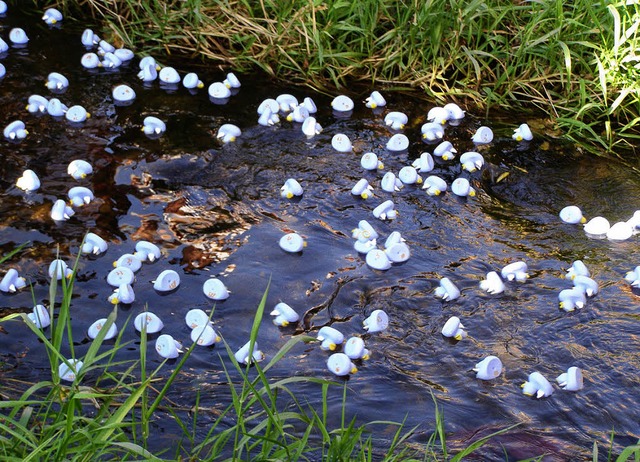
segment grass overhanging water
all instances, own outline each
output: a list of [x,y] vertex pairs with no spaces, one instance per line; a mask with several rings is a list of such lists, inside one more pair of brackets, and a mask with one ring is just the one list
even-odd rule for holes
[[[274,77],[326,91],[340,90],[357,81],[370,88],[419,89],[426,100],[443,103],[453,101],[487,114],[496,109],[518,112],[534,107],[544,112],[568,136],[597,154],[616,154],[621,158],[636,150],[640,117],[640,61],[638,57],[640,14],[640,4],[623,0],[567,3],[556,0],[516,2],[500,0],[432,0],[427,2],[391,0],[343,1],[296,0],[285,4],[272,0],[253,2],[242,0],[171,0],[166,2],[121,0],[60,0],[54,3],[73,14],[86,14],[87,9],[106,28],[100,32],[115,41],[146,53],[200,57],[202,61],[243,71],[259,69]],[[33,1],[40,7],[51,6],[50,2]]]

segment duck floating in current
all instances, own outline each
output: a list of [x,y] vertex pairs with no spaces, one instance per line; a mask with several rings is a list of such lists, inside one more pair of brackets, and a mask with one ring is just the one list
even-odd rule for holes
[[182,344],[176,340],[169,334],[161,334],[156,340],[155,344],[155,348],[158,354],[162,357],[168,359],[173,359],[177,358],[182,351]]
[[457,104],[453,103],[448,103],[442,107],[447,110],[449,114],[448,119],[450,121],[459,121],[465,117],[465,113]]
[[486,292],[490,294],[497,294],[501,293],[505,290],[505,286],[503,281],[496,271],[491,271],[487,273],[486,278],[480,282],[480,288]]
[[103,58],[100,64],[105,69],[116,69],[120,67],[124,62],[113,52],[109,52],[104,54]]
[[160,248],[156,245],[150,242],[145,240],[140,241],[136,242],[134,256],[141,260],[143,262],[148,262],[152,263],[158,260],[161,256],[161,252]]
[[50,314],[47,308],[44,305],[38,304],[34,306],[34,307],[32,312],[27,314],[27,318],[34,323],[36,327],[40,329],[44,329],[51,324],[51,319]]
[[[87,333],[88,337],[92,339],[96,338],[102,330],[107,321],[107,318],[102,318],[97,320],[89,326]],[[108,340],[113,338],[117,335],[118,331],[117,327],[114,322],[109,328],[103,338],[104,340]]]
[[497,356],[490,355],[485,358],[480,362],[476,364],[473,370],[476,374],[476,378],[483,380],[492,380],[496,378],[501,374],[503,367],[501,360]]
[[443,336],[449,338],[453,338],[458,341],[463,339],[467,337],[467,332],[463,329],[465,329],[459,318],[456,316],[451,316],[446,322],[443,327],[441,332]]
[[413,161],[412,165],[418,172],[423,173],[429,172],[433,170],[435,166],[433,158],[431,154],[427,152],[422,152],[420,157]]
[[180,83],[181,79],[179,74],[174,67],[167,66],[161,69],[158,74],[158,77],[161,84],[170,85],[176,85]]
[[560,374],[556,379],[559,385],[563,390],[572,391],[580,391],[583,387],[583,375],[581,369],[575,366],[573,366],[568,368],[567,372]]
[[401,130],[405,127],[408,122],[408,118],[406,114],[402,112],[395,111],[391,111],[385,116],[384,121],[385,125],[386,125],[393,130]]
[[385,251],[380,249],[374,248],[367,252],[365,260],[368,266],[374,269],[383,271],[388,270],[391,266],[391,262],[388,257]]
[[294,232],[286,234],[280,238],[279,243],[280,248],[285,251],[289,253],[297,253],[302,251],[306,247],[306,243],[304,239],[298,234]]
[[185,88],[193,90],[194,89],[199,89],[204,87],[204,83],[199,78],[196,73],[191,72],[191,73],[186,74],[182,80],[182,83]]
[[61,199],[57,199],[52,206],[50,217],[55,221],[65,221],[71,218],[75,213],[71,207],[67,205],[65,201]]
[[372,312],[363,322],[363,327],[368,333],[372,333],[381,332],[387,329],[389,324],[389,319],[387,313],[381,309],[377,309]]
[[78,376],[83,366],[83,361],[76,359],[68,359],[59,365],[58,372],[60,379],[70,382],[74,382]]
[[374,217],[384,221],[385,220],[394,220],[397,216],[397,212],[395,209],[395,205],[392,200],[387,200],[377,206],[373,209],[372,213]]
[[26,138],[28,132],[24,123],[24,122],[17,120],[8,124],[4,129],[3,133],[6,139],[11,140],[20,140]]
[[301,105],[305,107],[308,111],[311,114],[315,114],[317,111],[317,107],[315,103],[312,98],[309,97],[305,97]]
[[67,173],[75,179],[80,180],[85,178],[89,175],[93,173],[93,169],[90,163],[84,160],[77,159],[70,162],[67,168]]
[[404,151],[408,148],[409,144],[409,140],[407,136],[401,133],[396,133],[388,140],[386,145],[386,149],[393,152],[399,152]]
[[465,197],[470,196],[472,197],[476,195],[476,191],[470,184],[469,180],[465,178],[461,177],[454,180],[451,184],[451,191],[456,195],[460,197]]
[[26,107],[27,111],[31,113],[38,113],[43,114],[47,112],[48,100],[44,97],[38,94],[34,94],[29,97],[27,106]]
[[433,155],[441,158],[446,161],[447,160],[451,160],[455,158],[455,153],[457,153],[456,149],[455,149],[450,141],[444,141],[438,145],[434,150]]
[[303,192],[303,188],[298,181],[292,178],[290,178],[285,181],[284,185],[280,189],[280,193],[281,197],[289,199],[302,196]]
[[352,232],[352,237],[359,241],[364,242],[375,240],[379,237],[379,235],[368,221],[364,220],[360,220],[357,227]]
[[280,121],[279,115],[275,112],[273,112],[270,108],[266,108],[260,115],[258,122],[260,125],[268,127],[278,124]]
[[23,172],[21,177],[16,181],[16,186],[24,191],[28,192],[32,192],[38,190],[41,185],[40,181],[36,173],[32,169],[28,169]]
[[193,328],[190,337],[193,342],[200,346],[209,346],[221,342],[222,338],[216,332],[212,325],[208,324],[204,324]]
[[218,301],[225,300],[230,297],[230,293],[226,286],[220,279],[216,278],[209,278],[204,282],[203,287],[203,292],[207,298]]
[[103,39],[99,41],[98,46],[98,54],[102,56],[103,56],[108,53],[113,53],[115,50],[115,46]]
[[580,208],[574,205],[564,207],[559,213],[559,217],[564,223],[573,224],[582,224],[586,223],[586,219],[583,214]]
[[69,82],[67,78],[63,75],[57,72],[51,72],[48,76],[45,84],[48,89],[52,91],[63,91],[69,86]]
[[281,94],[276,97],[276,101],[279,105],[279,110],[286,113],[293,111],[299,104],[297,98],[290,94]]
[[302,123],[311,115],[304,105],[299,105],[294,107],[292,111],[286,116],[286,121],[293,122]]
[[352,360],[356,360],[360,359],[365,360],[369,359],[370,355],[370,351],[365,347],[364,341],[362,338],[353,336],[349,338],[344,345],[344,353]]
[[113,264],[114,267],[124,267],[128,268],[135,273],[141,269],[142,265],[142,261],[137,257],[133,254],[129,253],[125,253],[118,258]]
[[64,117],[68,109],[68,107],[57,98],[51,98],[47,105],[47,110],[48,114],[54,117]]
[[155,63],[148,63],[142,67],[138,73],[137,76],[139,79],[146,83],[154,82],[158,77],[158,72]]
[[59,280],[63,278],[70,278],[73,274],[73,270],[68,267],[67,263],[63,260],[59,259],[54,259],[50,264],[48,268],[48,274],[52,279]]
[[166,125],[163,121],[156,117],[152,116],[148,116],[143,119],[143,125],[142,130],[147,136],[154,137],[158,137],[165,133],[166,129]]
[[327,363],[327,367],[331,372],[337,376],[346,376],[357,372],[357,367],[353,363],[349,357],[344,353],[334,353],[328,358]]
[[230,72],[226,74],[226,78],[222,81],[224,85],[231,89],[231,88],[236,89],[241,87],[241,83],[240,81],[234,73]]
[[121,84],[114,87],[112,91],[112,96],[115,102],[120,103],[130,103],[136,98],[136,94],[134,90],[130,87],[124,84]]
[[190,329],[194,329],[202,326],[209,325],[211,322],[208,316],[204,310],[197,308],[188,311],[185,316],[185,322]]
[[398,177],[402,183],[406,185],[415,184],[420,184],[423,182],[422,178],[414,167],[410,166],[402,167],[398,173]]
[[527,272],[528,268],[527,264],[523,261],[518,261],[509,264],[502,268],[501,273],[502,278],[508,281],[514,281],[522,282],[526,281],[529,276]]
[[295,323],[299,320],[299,316],[297,312],[290,306],[283,302],[279,302],[281,303],[276,304],[274,308],[270,313],[271,316],[274,316],[273,322],[276,326],[285,327],[291,324]]
[[400,179],[396,177],[396,175],[390,171],[385,173],[381,180],[381,189],[386,192],[395,192],[400,190],[404,185]]
[[154,289],[160,292],[168,292],[174,290],[179,286],[180,282],[180,276],[176,271],[168,269],[163,271],[157,276],[156,280],[152,281]]
[[583,291],[587,297],[592,297],[597,294],[599,290],[599,286],[597,282],[588,276],[580,275],[576,275],[573,279],[574,288],[575,287]]
[[133,270],[126,266],[124,267],[116,267],[108,273],[107,278],[107,282],[110,286],[114,287],[118,287],[124,284],[130,285],[134,283],[135,277]]
[[321,342],[321,349],[325,350],[334,351],[340,345],[342,345],[345,339],[343,334],[338,330],[332,327],[328,326],[324,326],[317,332],[317,340]]
[[93,193],[89,188],[81,186],[71,187],[68,193],[68,197],[71,204],[77,207],[83,206],[89,204],[95,197]]
[[585,234],[589,237],[596,238],[605,238],[611,227],[609,221],[605,218],[600,216],[596,216],[584,224],[584,230]]
[[460,291],[452,281],[449,278],[445,277],[440,280],[439,287],[436,288],[434,293],[436,297],[443,299],[445,301],[452,301],[456,299],[460,296]]
[[472,173],[482,168],[484,164],[484,160],[483,156],[479,153],[474,151],[464,152],[460,157],[460,161],[463,170],[467,170],[468,172]]
[[615,241],[623,241],[629,239],[634,233],[634,227],[627,222],[617,222],[610,227],[606,234],[607,239]]
[[100,37],[96,34],[90,29],[85,29],[81,36],[81,42],[84,46],[88,48],[92,48],[97,45],[100,41]]
[[449,111],[443,107],[433,107],[428,111],[427,116],[427,120],[431,122],[438,123],[442,125],[445,125],[449,119]]
[[245,345],[236,352],[234,356],[237,362],[241,364],[248,364],[254,362],[259,362],[264,360],[265,356],[263,352],[259,349],[258,343],[256,340],[253,345],[253,350],[250,356],[250,349],[251,343],[249,340]]
[[131,284],[124,283],[114,289],[113,293],[108,297],[108,301],[114,305],[119,304],[132,304],[135,300],[135,293]]
[[142,332],[144,328],[147,334],[154,334],[159,332],[163,329],[164,325],[160,318],[155,314],[149,311],[138,314],[134,319],[134,326],[137,331]]
[[306,118],[302,124],[301,130],[309,139],[316,135],[322,132],[322,126],[316,121],[315,117],[309,116],[311,117]]
[[342,133],[338,133],[332,137],[331,144],[334,149],[339,152],[351,152],[352,148],[352,144],[348,136]]
[[384,251],[388,259],[393,263],[401,263],[406,261],[410,258],[411,254],[410,250],[407,244],[402,240],[401,242],[385,243],[385,249]]
[[10,30],[9,37],[10,41],[15,45],[25,45],[28,43],[29,39],[25,31],[21,28],[16,27]]
[[425,189],[427,194],[431,196],[437,196],[446,191],[447,189],[447,183],[441,178],[435,175],[430,175],[425,179],[423,184],[422,189]]
[[217,133],[216,138],[220,139],[223,143],[227,143],[234,142],[241,134],[241,130],[236,126],[232,124],[223,124],[219,129]]
[[528,379],[521,386],[524,394],[528,396],[534,396],[539,399],[541,398],[550,396],[554,391],[552,386],[546,378],[539,372],[536,371],[529,374]]
[[559,304],[559,308],[567,312],[573,311],[577,308],[583,308],[586,303],[586,296],[584,291],[577,287],[574,287],[570,289],[565,289],[560,292],[558,296]]
[[514,134],[513,132],[512,138],[517,141],[529,141],[533,139],[533,135],[529,127],[526,123],[522,123],[518,128],[514,129]]
[[18,290],[22,288],[26,287],[26,280],[24,277],[20,277],[18,272],[15,268],[10,268],[6,273],[0,282],[0,291],[8,293],[14,293]]
[[374,196],[373,192],[373,188],[365,178],[362,178],[355,184],[351,190],[351,194],[356,196],[360,196],[361,198],[366,199]]
[[475,144],[486,144],[490,143],[493,139],[493,133],[490,128],[485,126],[480,126],[477,130],[471,139]]
[[76,105],[69,107],[65,114],[65,118],[70,122],[79,123],[86,121],[90,117],[90,113],[81,105]]
[[421,125],[421,131],[423,140],[430,141],[434,141],[441,140],[444,135],[444,129],[441,123],[429,122]]
[[575,260],[572,264],[570,268],[566,271],[565,278],[568,279],[573,279],[578,275],[590,277],[590,272],[586,265],[580,260]]
[[365,99],[365,106],[369,108],[373,109],[386,106],[386,100],[379,91],[373,91],[370,96]]
[[341,113],[347,113],[353,110],[354,106],[353,100],[349,97],[345,95],[339,95],[332,100],[331,105],[332,109],[336,112]]
[[636,266],[633,271],[626,272],[625,277],[624,276],[625,281],[629,282],[631,286],[636,288],[640,288],[640,266]]
[[86,69],[95,69],[101,67],[102,63],[99,58],[97,54],[92,52],[89,52],[84,54],[81,58],[81,65]]

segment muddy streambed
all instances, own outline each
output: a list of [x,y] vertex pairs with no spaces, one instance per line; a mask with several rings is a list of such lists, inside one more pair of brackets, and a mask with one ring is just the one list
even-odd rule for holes
[[[48,304],[48,265],[57,255],[72,264],[85,232],[92,231],[108,241],[109,251],[96,258],[81,257],[71,310],[78,357],[88,349],[87,326],[112,310],[106,278],[114,260],[145,238],[162,247],[161,260],[143,266],[136,276],[134,304],[120,306],[119,326],[146,306],[163,319],[165,332],[188,344],[190,331],[183,318],[192,307],[210,311],[214,304],[201,292],[204,281],[218,275],[232,293],[227,300],[215,304],[214,325],[235,350],[246,342],[256,308],[270,280],[267,310],[282,300],[305,316],[303,323],[280,329],[265,318],[257,339],[268,358],[295,333],[315,334],[325,324],[364,338],[371,355],[348,380],[348,412],[360,422],[407,419],[407,426],[420,425],[414,444],[426,442],[434,426],[432,391],[444,409],[446,426],[454,448],[517,422],[522,426],[483,449],[478,458],[523,458],[548,453],[554,461],[586,458],[595,439],[604,445],[613,429],[616,449],[638,441],[640,295],[622,278],[640,262],[638,236],[623,242],[588,238],[579,226],[562,223],[557,214],[565,205],[578,204],[589,218],[600,214],[614,222],[628,219],[640,205],[640,178],[614,161],[592,157],[554,137],[544,120],[530,121],[536,138],[523,144],[510,139],[515,127],[526,120],[520,113],[486,121],[469,113],[459,125],[445,127],[445,136],[460,153],[478,150],[487,161],[480,172],[463,172],[458,159],[437,162],[433,173],[449,182],[463,175],[477,189],[476,197],[429,196],[419,186],[409,185],[392,194],[379,189],[383,172],[397,171],[437,145],[421,142],[420,129],[432,104],[386,91],[387,107],[374,111],[361,104],[367,94],[351,94],[357,105],[347,117],[331,112],[332,97],[238,72],[242,87],[222,105],[210,101],[206,87],[233,69],[176,66],[181,74],[196,70],[206,86],[197,92],[142,83],[137,77],[139,57],[119,69],[89,71],[80,67],[82,25],[65,22],[58,28],[48,28],[35,14],[16,12],[0,19],[1,37],[7,41],[10,28],[22,26],[31,39],[26,47],[12,48],[0,58],[8,73],[0,82],[1,126],[21,118],[30,132],[20,143],[0,139],[1,245],[3,253],[28,240],[30,247],[3,265],[2,274],[13,267],[32,284],[36,302]],[[222,347],[196,348],[169,397],[171,405],[186,412],[194,405],[195,389],[202,392],[200,405],[212,413],[200,417],[201,433],[230,400],[220,358],[230,364]],[[0,333],[0,377],[9,395],[18,382],[47,380],[49,371],[44,348],[21,322],[9,322]],[[366,218],[384,238],[399,230],[410,249],[412,258],[385,271],[372,270],[353,247],[352,229]],[[283,93],[314,98],[323,132],[308,140],[298,124],[283,120],[272,128],[258,125],[256,109],[263,100]],[[92,117],[81,124],[25,111],[29,95],[54,96],[43,84],[51,71],[61,72],[71,81],[68,90],[56,96],[67,105],[82,104]],[[558,292],[572,285],[563,275],[576,259],[584,260],[601,291],[582,308],[568,314],[558,308]],[[327,353],[316,344],[299,345],[270,372],[274,378],[298,375],[333,379],[326,367]],[[554,394],[541,400],[525,396],[519,387],[534,370],[552,380],[572,365],[584,371],[584,389],[575,393],[561,390],[554,382]],[[486,274],[520,259],[529,264],[529,278],[525,283],[508,282],[505,293],[491,296],[478,288]],[[53,202],[77,184],[91,188],[97,198],[66,222],[54,222],[49,215]],[[384,115],[393,109],[408,114],[409,149],[394,153],[384,147],[392,133],[383,123]],[[29,312],[34,304],[29,289],[12,294],[0,293],[1,312]],[[504,372],[494,381],[479,381],[471,369],[488,354],[500,357]],[[155,291],[150,283],[165,268],[180,273],[180,288],[166,295]],[[441,336],[441,327],[452,314],[461,317],[470,337],[456,343]],[[376,308],[388,313],[391,325],[383,333],[365,334],[361,322]],[[278,248],[279,238],[291,230],[300,233],[308,244],[301,253],[289,254]],[[149,114],[166,121],[167,132],[156,140],[141,133],[142,119]],[[43,184],[37,192],[27,194],[14,186],[24,169],[34,169]],[[434,290],[445,276],[461,289],[461,297],[448,303],[435,298]],[[138,96],[130,106],[115,106],[110,89],[123,82],[131,86]],[[68,163],[81,158],[93,164],[94,174],[78,182],[67,174]],[[169,419],[159,418],[153,423],[164,448],[180,435]],[[399,216],[390,222],[374,219],[372,209],[386,199],[393,199]],[[235,143],[222,144],[215,136],[220,125],[233,122],[243,130]],[[303,184],[304,196],[293,200],[280,198],[280,188],[290,176]],[[381,172],[366,172],[359,166],[362,153],[375,151],[386,166]],[[493,127],[495,140],[478,148],[469,140],[479,125]],[[376,197],[364,200],[349,191],[361,177],[370,180]],[[137,358],[140,339],[130,323],[123,337],[133,342],[121,359]],[[336,152],[330,141],[336,133],[345,133],[354,144],[351,153]],[[309,403],[320,403],[319,387],[308,383],[296,391]],[[330,393],[331,411],[339,417],[341,386]],[[152,351],[149,367],[154,368],[163,360]],[[175,363],[164,366],[167,377]]]

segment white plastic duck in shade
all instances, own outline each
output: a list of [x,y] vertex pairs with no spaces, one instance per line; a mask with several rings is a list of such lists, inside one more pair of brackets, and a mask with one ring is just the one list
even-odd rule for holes
[[498,377],[502,373],[503,367],[501,360],[497,356],[490,355],[485,358],[480,362],[476,364],[473,370],[476,374],[476,378],[483,380],[492,380]]
[[539,372],[536,371],[529,374],[528,379],[522,385],[522,389],[524,394],[528,396],[534,396],[539,399],[541,398],[550,396],[554,391],[552,386],[546,378]]

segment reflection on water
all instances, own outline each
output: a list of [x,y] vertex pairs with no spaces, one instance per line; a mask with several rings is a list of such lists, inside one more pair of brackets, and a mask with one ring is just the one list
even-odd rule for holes
[[[251,328],[254,309],[271,279],[267,309],[283,300],[304,316],[299,327],[279,329],[265,319],[258,338],[262,350],[271,355],[295,332],[314,333],[328,323],[347,335],[363,335],[372,355],[349,380],[349,410],[361,421],[407,419],[407,426],[421,425],[415,445],[425,441],[433,426],[432,391],[443,407],[453,449],[511,424],[524,424],[492,444],[479,459],[502,456],[501,442],[512,460],[547,453],[555,460],[574,460],[589,453],[593,439],[604,442],[613,428],[617,446],[635,443],[638,437],[639,294],[631,290],[622,276],[640,263],[637,237],[622,243],[587,238],[579,228],[559,222],[557,212],[575,202],[590,217],[603,214],[613,222],[626,219],[639,207],[640,179],[613,162],[582,156],[570,146],[543,143],[544,133],[538,132],[533,142],[517,145],[509,136],[520,121],[489,122],[497,136],[492,144],[479,148],[487,161],[483,171],[467,175],[456,161],[438,161],[434,171],[449,183],[459,176],[468,176],[479,195],[463,200],[449,193],[433,198],[411,185],[392,195],[378,188],[382,172],[363,172],[358,164],[361,153],[374,150],[394,172],[434,146],[421,143],[419,129],[430,106],[396,94],[387,94],[388,109],[406,111],[411,122],[405,131],[411,142],[407,153],[390,153],[384,148],[390,133],[383,123],[385,111],[373,112],[358,103],[351,117],[336,117],[329,109],[330,97],[313,94],[323,132],[309,141],[295,123],[284,122],[268,129],[257,124],[256,106],[265,98],[289,91],[301,99],[311,92],[241,75],[243,86],[224,106],[210,103],[205,89],[194,95],[181,88],[172,92],[136,80],[137,60],[119,70],[90,72],[81,68],[80,31],[70,22],[50,31],[34,17],[17,14],[1,19],[2,37],[16,24],[25,28],[31,39],[27,49],[11,50],[1,59],[8,71],[1,83],[2,125],[21,117],[31,134],[20,143],[0,141],[2,199],[0,241],[3,252],[28,239],[32,247],[3,266],[15,268],[33,283],[36,302],[48,302],[47,264],[57,255],[71,262],[86,231],[94,231],[111,245],[105,256],[81,259],[72,310],[75,339],[84,339],[87,326],[111,310],[106,275],[117,256],[132,251],[137,240],[148,239],[162,246],[164,258],[136,273],[136,303],[123,308],[118,324],[147,305],[164,320],[166,332],[186,342],[190,335],[183,316],[191,308],[212,309],[200,288],[208,277],[221,274],[232,296],[215,306],[214,324],[234,349],[244,344]],[[213,420],[230,398],[221,365],[224,350],[197,348],[169,397],[178,409],[190,410],[195,389],[202,392],[200,404]],[[3,379],[40,380],[49,374],[41,346],[21,323],[5,324],[0,340]],[[412,252],[411,259],[384,272],[372,271],[352,248],[351,231],[362,218],[370,221],[385,240],[394,229],[401,232]],[[79,127],[48,116],[32,116],[23,109],[33,92],[50,97],[42,83],[52,70],[65,73],[71,83],[62,102],[84,105],[94,116]],[[582,309],[569,314],[558,310],[558,291],[571,286],[563,272],[576,259],[584,260],[602,291]],[[551,380],[574,364],[585,372],[585,389],[575,394],[557,389],[550,398],[538,400],[522,395],[519,385],[536,369]],[[327,354],[314,345],[298,345],[272,372],[277,378],[293,374],[331,378],[325,367]],[[531,278],[524,284],[508,283],[506,293],[489,297],[477,287],[486,274],[520,258],[529,264]],[[65,223],[55,223],[48,217],[52,203],[78,183],[91,188],[97,199]],[[446,128],[446,136],[461,153],[475,149],[469,138],[479,124],[470,114],[460,126]],[[506,369],[492,382],[476,381],[471,368],[488,354],[500,357]],[[165,268],[179,270],[183,282],[177,291],[163,296],[152,289],[150,281]],[[455,313],[469,330],[469,338],[454,344],[439,335],[443,323]],[[375,309],[385,309],[392,321],[383,334],[363,334],[362,321]],[[284,232],[302,233],[309,245],[301,254],[285,254],[276,244]],[[145,115],[156,115],[167,122],[167,134],[153,141],[139,132]],[[25,290],[14,295],[0,294],[2,312],[30,310],[31,293]],[[110,87],[122,83],[130,84],[139,96],[131,107],[113,106]],[[459,300],[442,303],[432,293],[441,278],[447,276],[463,291]],[[35,170],[43,183],[39,191],[27,195],[13,185],[26,167]],[[67,163],[79,157],[94,165],[94,175],[77,183],[66,174]],[[370,210],[392,196],[400,216],[394,222],[378,222]],[[298,179],[306,190],[300,200],[281,200],[278,189],[289,176]],[[214,136],[222,123],[236,123],[244,132],[235,144],[221,145]],[[363,201],[348,192],[362,176],[376,186],[376,197]],[[354,153],[338,153],[331,148],[331,136],[345,132],[353,142]],[[317,387],[307,384],[298,390],[311,404],[320,399]],[[129,325],[124,338],[135,343],[126,353],[135,359],[140,339]],[[198,70],[205,83],[223,79],[222,71]],[[340,407],[341,392],[331,396],[332,410]],[[87,348],[87,339],[78,342],[77,355]],[[192,70],[184,63],[178,67],[182,73]]]

